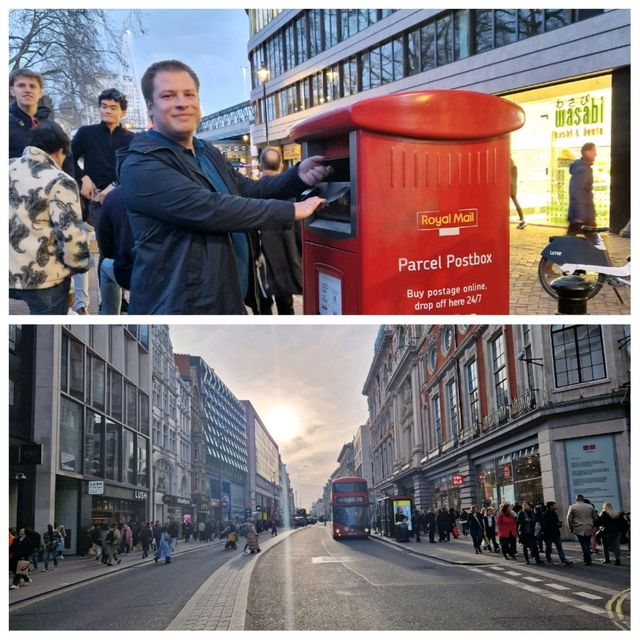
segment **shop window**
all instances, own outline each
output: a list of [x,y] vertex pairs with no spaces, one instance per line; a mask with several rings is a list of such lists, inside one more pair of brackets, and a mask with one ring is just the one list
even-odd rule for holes
[[556,388],[564,387],[606,378],[606,371],[601,329],[600,325],[554,325],[551,329]]
[[515,480],[515,491],[516,499],[521,502],[527,501],[534,505],[539,501],[542,502],[543,498],[540,461],[539,453],[533,452],[528,455],[522,455],[514,460],[513,464]]
[[498,486],[497,482],[495,465],[494,460],[486,463],[476,466],[476,475],[481,502],[483,507],[487,507],[493,502],[499,504]]
[[520,40],[540,34],[543,29],[543,9],[518,9],[518,35]]
[[[478,9],[474,13],[474,52],[478,54],[493,48],[493,23],[494,11],[489,9],[483,10]],[[496,9],[496,46],[498,46],[497,40],[498,40],[498,12]],[[515,33],[515,17],[514,20],[514,26],[513,30]]]
[[104,429],[104,421],[102,416],[90,410],[87,410],[85,427],[84,442],[84,474],[99,477],[103,477],[103,468],[102,459],[103,455]]

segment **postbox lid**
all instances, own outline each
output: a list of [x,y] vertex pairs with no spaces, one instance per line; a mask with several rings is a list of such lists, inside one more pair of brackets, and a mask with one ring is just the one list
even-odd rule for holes
[[516,104],[505,99],[484,93],[462,90],[427,90],[425,91],[403,92],[365,99],[312,116],[296,124],[290,131],[290,137],[296,142],[329,137],[356,129],[360,129],[412,138],[438,140],[464,140],[488,138],[506,134],[522,127],[525,121],[524,111]]

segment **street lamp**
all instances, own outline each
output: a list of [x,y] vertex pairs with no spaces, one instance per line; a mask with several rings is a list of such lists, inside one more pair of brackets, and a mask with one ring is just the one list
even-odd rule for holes
[[263,90],[263,117],[265,126],[266,142],[266,146],[269,147],[269,135],[268,126],[267,109],[266,100],[267,96],[266,91],[266,82],[268,81],[270,73],[264,64],[257,72],[259,79],[262,84]]

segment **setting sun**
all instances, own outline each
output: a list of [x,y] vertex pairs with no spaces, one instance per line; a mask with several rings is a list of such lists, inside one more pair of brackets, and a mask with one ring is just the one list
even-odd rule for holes
[[271,408],[265,421],[268,430],[271,435],[278,444],[282,444],[290,440],[298,434],[300,427],[300,422],[296,411],[289,406],[284,404],[280,404]]

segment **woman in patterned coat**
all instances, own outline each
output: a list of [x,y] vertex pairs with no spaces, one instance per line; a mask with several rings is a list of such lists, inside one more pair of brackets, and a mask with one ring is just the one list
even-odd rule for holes
[[91,264],[88,229],[82,221],[80,198],[76,181],[61,169],[64,159],[69,153],[69,138],[57,122],[43,121],[35,129],[31,144],[25,148],[21,157],[11,160],[9,167],[9,195],[10,213],[9,236],[9,281],[10,297],[27,302],[31,314],[67,314],[68,302],[71,275],[88,270]]

